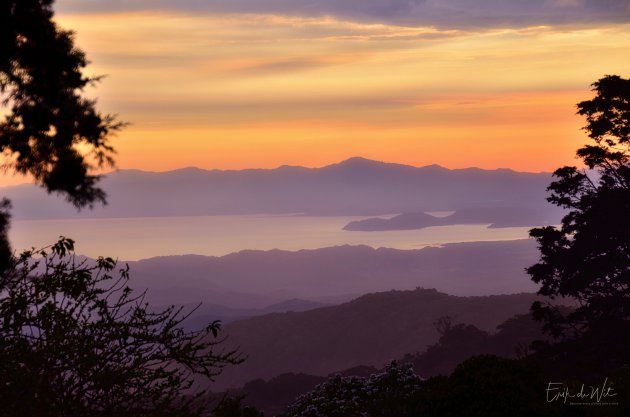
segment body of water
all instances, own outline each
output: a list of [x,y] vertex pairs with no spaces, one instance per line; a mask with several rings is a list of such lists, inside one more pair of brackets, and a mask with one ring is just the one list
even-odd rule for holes
[[354,232],[341,230],[347,223],[365,217],[329,217],[248,215],[244,216],[213,216],[50,220],[16,220],[11,223],[10,240],[17,251],[34,247],[38,248],[54,242],[62,235],[76,240],[76,253],[92,257],[109,256],[123,260],[135,260],[157,256],[189,254],[210,255],[218,256],[246,249],[268,250],[273,249],[292,250],[311,249],[348,244],[403,249],[416,249],[428,246],[459,242],[515,240],[527,238],[529,227],[519,227],[488,229],[486,225],[467,225],[432,227],[419,230],[374,232]]

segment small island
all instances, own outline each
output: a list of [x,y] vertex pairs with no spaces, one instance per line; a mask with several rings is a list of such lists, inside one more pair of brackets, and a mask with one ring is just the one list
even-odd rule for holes
[[444,217],[438,217],[423,212],[417,213],[403,213],[390,218],[375,217],[351,222],[344,226],[342,230],[351,231],[380,231],[415,230],[437,226],[486,224],[491,228],[516,227],[529,227],[558,224],[562,217],[562,211],[537,208],[492,207],[494,208],[470,208],[458,210],[452,214]]

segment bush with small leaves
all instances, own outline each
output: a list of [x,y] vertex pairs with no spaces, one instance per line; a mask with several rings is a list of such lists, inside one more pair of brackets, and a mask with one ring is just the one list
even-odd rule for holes
[[367,378],[337,375],[317,387],[313,391],[298,398],[294,404],[290,407],[286,417],[387,417],[402,416],[406,415],[407,400],[421,388],[422,378],[416,375],[410,365],[401,365],[394,361],[389,364],[383,373],[375,374]]
[[191,393],[197,378],[213,379],[226,365],[239,363],[241,359],[237,353],[220,349],[220,323],[215,321],[202,331],[187,332],[180,324],[189,315],[181,308],[172,307],[156,312],[144,301],[144,293],[136,296],[128,286],[128,266],[119,268],[112,258],[100,258],[95,261],[74,257],[73,240],[61,238],[57,243],[44,249],[25,252],[0,274],[0,408],[3,416],[111,417],[202,416],[201,400],[204,392]]

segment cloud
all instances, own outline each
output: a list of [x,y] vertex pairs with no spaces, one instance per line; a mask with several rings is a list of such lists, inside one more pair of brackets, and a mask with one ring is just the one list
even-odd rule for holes
[[57,0],[57,10],[64,12],[124,11],[139,10],[175,10],[191,12],[228,13],[257,13],[313,17],[330,16],[351,20],[415,26],[432,26],[448,28],[520,27],[525,26],[606,23],[619,23],[630,22],[630,0],[343,0],[150,0]]
[[[415,164],[438,162],[449,166],[509,166],[520,169],[552,169],[570,159],[582,135],[574,104],[590,97],[589,84],[606,73],[623,74],[629,66],[630,25],[589,25],[582,27],[529,26],[524,28],[436,28],[372,22],[329,16],[250,13],[193,13],[186,11],[143,10],[134,12],[59,13],[59,25],[76,30],[78,45],[88,53],[91,73],[109,75],[93,92],[103,112],[118,113],[133,124],[115,139],[121,168],[166,169],[189,165],[227,168],[278,165],[284,163],[316,165],[358,154],[401,162],[417,157]],[[550,10],[567,11],[593,7],[593,3],[542,0],[538,3]],[[453,17],[470,13],[463,2],[450,2]],[[381,8],[378,13],[396,17],[395,12]],[[408,3],[410,11],[424,5]],[[454,154],[451,149],[466,149]]]

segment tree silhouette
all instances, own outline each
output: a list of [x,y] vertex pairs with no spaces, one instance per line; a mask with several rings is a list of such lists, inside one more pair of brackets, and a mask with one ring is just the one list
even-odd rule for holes
[[13,266],[0,276],[0,408],[4,416],[191,416],[200,415],[203,391],[184,396],[198,377],[214,378],[225,365],[238,363],[242,360],[235,351],[220,351],[218,333],[221,324],[215,321],[202,331],[184,331],[180,324],[188,315],[180,308],[171,307],[163,311],[152,311],[144,300],[144,293],[136,296],[128,286],[128,267],[116,269],[116,262],[109,258],[100,258],[94,262],[74,257],[72,240],[62,239],[54,245],[39,251],[25,252]]
[[248,406],[243,404],[242,401],[244,397],[226,397],[222,399],[212,413],[212,417],[264,417],[264,413],[260,412],[254,407]]
[[95,108],[95,102],[82,96],[85,87],[98,81],[99,77],[87,77],[82,72],[87,64],[84,52],[75,47],[72,32],[59,29],[53,21],[52,0],[3,0],[0,4],[0,92],[3,98],[3,104],[10,106],[11,111],[0,124],[0,148],[5,158],[5,167],[22,174],[29,174],[50,192],[61,193],[78,208],[89,206],[96,202],[105,202],[105,193],[96,186],[99,176],[90,174],[91,169],[113,164],[113,149],[109,143],[109,136],[122,126],[113,116],[100,114]]
[[[559,228],[549,226],[531,230],[529,234],[537,240],[541,256],[540,261],[527,269],[534,282],[541,284],[539,294],[553,298],[568,297],[578,301],[577,308],[564,311],[550,304],[536,303],[533,307],[534,316],[544,322],[546,331],[561,339],[580,339],[586,336],[603,349],[611,349],[614,343],[627,342],[630,331],[630,80],[615,76],[606,76],[592,84],[596,97],[578,104],[578,113],[586,117],[587,123],[584,129],[593,141],[577,151],[577,156],[583,160],[588,170],[574,167],[564,167],[554,171],[555,180],[548,188],[551,192],[548,201],[569,211]],[[592,355],[596,351],[588,348]]]
[[[44,250],[26,252],[18,257],[12,255],[7,237],[10,203],[4,199],[0,204],[0,408],[2,416],[197,416],[201,413],[203,391],[192,394],[197,378],[214,378],[225,365],[239,363],[242,359],[233,351],[219,351],[219,322],[213,322],[203,331],[187,332],[180,326],[190,313],[174,307],[159,312],[150,308],[142,295],[134,296],[128,286],[128,269],[116,270],[116,262],[109,258],[100,258],[94,263],[74,257],[72,240],[64,239]],[[0,99],[10,110],[0,125],[0,146],[6,170],[28,175],[49,192],[61,194],[78,209],[106,202],[106,194],[98,186],[99,177],[93,170],[113,165],[114,150],[109,141],[111,135],[123,126],[114,116],[101,114],[95,109],[95,101],[83,97],[84,89],[100,79],[83,75],[87,61],[84,53],[74,45],[72,32],[59,29],[53,21],[52,0],[0,0]]]
[[[110,136],[124,126],[114,116],[101,114],[95,109],[95,101],[84,97],[83,92],[86,87],[97,82],[101,78],[84,76],[83,72],[88,62],[84,53],[74,45],[73,32],[59,29],[53,20],[52,0],[1,0],[0,5],[0,102],[11,109],[0,123],[0,150],[5,170],[30,176],[50,193],[59,193],[77,208],[92,207],[96,202],[106,203],[106,194],[97,184],[100,176],[90,173],[95,169],[114,165],[114,150],[109,142]],[[9,221],[10,203],[5,199],[0,208],[0,269],[7,267],[12,252],[6,236]]]

